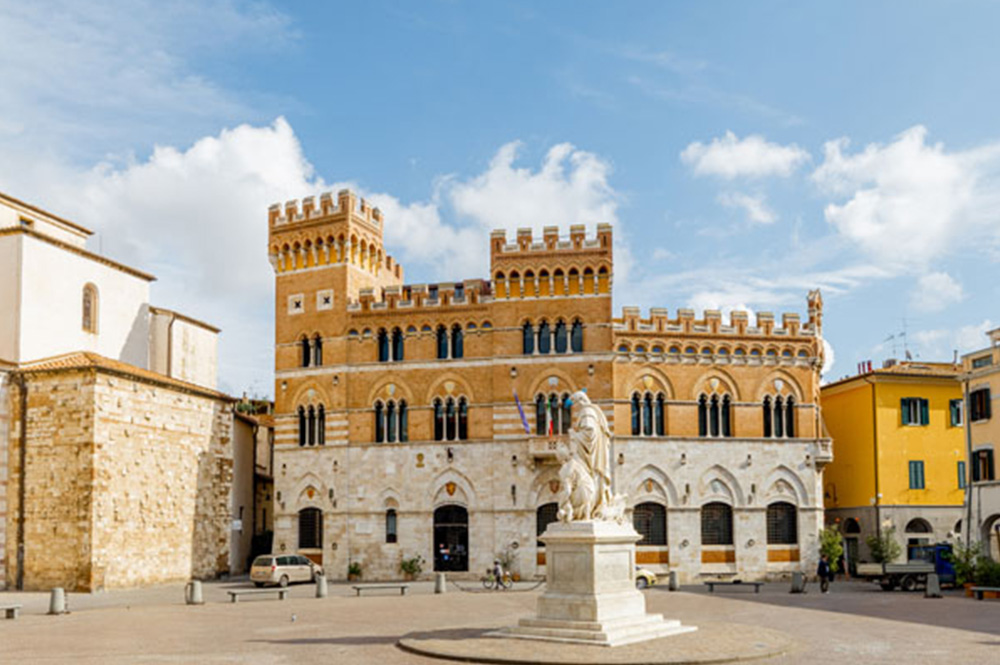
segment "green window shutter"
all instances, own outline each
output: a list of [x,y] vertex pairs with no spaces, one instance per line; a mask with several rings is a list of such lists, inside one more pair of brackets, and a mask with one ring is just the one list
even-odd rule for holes
[[958,467],[958,488],[963,490],[966,486],[966,463],[963,461],[958,461],[957,465]]
[[985,388],[984,413],[984,418],[989,419],[991,416],[991,396],[989,388]]
[[929,405],[928,400],[924,399],[919,399],[920,415],[920,425],[929,425]]
[[909,425],[908,402],[908,398],[901,398],[900,403],[901,421],[903,425]]
[[915,475],[916,471],[914,462],[910,461],[908,464],[909,468],[909,489],[916,489],[916,479]]

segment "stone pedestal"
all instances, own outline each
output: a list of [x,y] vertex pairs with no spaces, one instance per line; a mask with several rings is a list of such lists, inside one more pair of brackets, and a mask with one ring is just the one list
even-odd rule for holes
[[677,620],[664,620],[662,615],[645,613],[645,596],[635,587],[635,543],[641,538],[631,526],[601,521],[585,521],[566,523],[552,523],[540,538],[546,545],[547,586],[544,595],[539,598],[536,617],[521,619],[518,625],[501,632],[503,636],[510,637],[615,646],[692,631],[697,628],[682,626]]

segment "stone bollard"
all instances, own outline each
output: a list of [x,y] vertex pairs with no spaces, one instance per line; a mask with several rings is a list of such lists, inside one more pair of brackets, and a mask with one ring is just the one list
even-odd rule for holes
[[446,577],[444,572],[438,572],[435,577],[435,581],[434,594],[441,594],[445,593],[446,587]]
[[49,615],[59,615],[67,612],[66,605],[65,590],[59,586],[51,590]]
[[939,576],[935,573],[931,573],[927,577],[925,593],[925,598],[942,598]]
[[805,574],[799,571],[792,572],[791,588],[790,593],[805,593]]
[[192,580],[185,585],[185,602],[189,605],[199,605],[204,604],[203,595],[202,584],[200,580]]
[[326,598],[328,595],[328,581],[324,574],[318,574],[315,579],[316,583],[316,598]]
[[676,571],[670,571],[668,577],[668,591],[676,591],[679,589],[678,576]]

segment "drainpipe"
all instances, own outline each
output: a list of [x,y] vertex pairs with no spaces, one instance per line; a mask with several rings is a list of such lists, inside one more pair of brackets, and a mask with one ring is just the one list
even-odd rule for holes
[[17,386],[19,397],[19,430],[18,495],[18,503],[16,541],[17,574],[15,584],[15,588],[21,592],[24,588],[25,534],[25,526],[26,468],[27,422],[28,391],[27,383],[23,375],[19,373],[13,373],[13,384]]
[[875,382],[867,377],[864,377],[865,382],[871,386],[871,395],[873,430],[873,450],[875,497],[875,502],[874,506],[875,510],[876,532],[877,537],[881,538],[881,531],[879,482],[878,461],[879,463],[878,450],[877,419],[877,410]]
[[976,489],[972,481],[972,465],[974,461],[972,457],[972,443],[970,414],[966,412],[969,404],[969,386],[970,378],[967,374],[963,379],[963,397],[962,414],[967,448],[966,489],[965,498],[966,504],[965,535],[965,544],[966,548],[970,547],[973,524],[972,515],[972,499]]

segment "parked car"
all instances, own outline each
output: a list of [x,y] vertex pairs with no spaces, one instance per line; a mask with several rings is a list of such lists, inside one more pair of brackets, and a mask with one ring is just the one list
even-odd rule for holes
[[652,572],[647,569],[636,566],[636,571],[635,575],[636,579],[636,587],[641,590],[654,585],[657,583],[657,576]]
[[262,587],[268,584],[276,584],[282,587],[294,582],[310,582],[323,573],[322,567],[318,565],[301,555],[263,555],[257,557],[252,564],[249,577],[256,587]]

